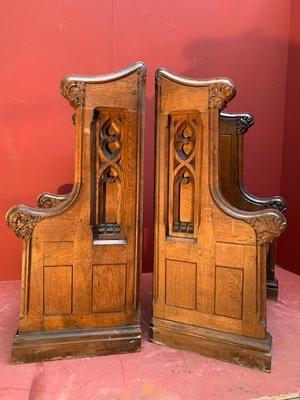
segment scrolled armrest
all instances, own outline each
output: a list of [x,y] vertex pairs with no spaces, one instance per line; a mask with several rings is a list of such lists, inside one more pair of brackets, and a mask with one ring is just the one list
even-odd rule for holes
[[232,119],[236,121],[236,133],[239,134],[245,134],[253,124],[254,124],[255,120],[253,115],[249,113],[228,113],[222,112],[221,111],[220,116],[226,119]]
[[266,208],[275,209],[276,209],[281,212],[285,212],[287,208],[287,204],[286,200],[282,197],[280,196],[276,196],[263,198],[261,197],[255,196],[246,191],[246,190],[244,186],[240,184],[239,187],[242,194],[244,198],[248,201],[262,206]]
[[67,200],[69,195],[70,194],[53,194],[48,192],[44,192],[39,195],[37,199],[37,206],[41,208],[50,208],[55,207],[62,202]]
[[261,245],[269,245],[286,229],[286,219],[282,212],[273,208],[267,208],[257,211],[246,211],[237,208],[228,202],[222,195],[219,189],[218,185],[211,185],[211,192],[216,203],[225,213],[235,218],[243,221],[249,224],[256,232],[257,241]]
[[17,205],[8,210],[5,217],[7,225],[13,230],[20,239],[26,240],[31,238],[35,227],[39,222],[48,217],[51,217],[63,213],[70,209],[77,200],[81,186],[79,183],[75,183],[72,188],[71,192],[65,195],[54,195],[50,193],[42,193],[38,198],[39,209],[24,205]]
[[32,208],[24,205],[15,206],[8,210],[5,217],[7,225],[14,231],[18,238],[25,240],[30,239],[32,236],[33,231],[38,222],[45,218],[45,212],[41,211],[42,210]]

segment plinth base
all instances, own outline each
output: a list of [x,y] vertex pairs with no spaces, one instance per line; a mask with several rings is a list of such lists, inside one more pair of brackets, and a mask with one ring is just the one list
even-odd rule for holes
[[271,300],[277,300],[278,298],[278,280],[276,279],[272,280],[267,280],[267,298]]
[[13,364],[33,362],[70,358],[87,357],[120,353],[134,352],[140,350],[141,340],[141,330],[139,325],[132,325],[130,326],[114,327],[89,330],[68,330],[34,333],[17,333],[13,342],[12,355],[11,361]]
[[153,318],[150,330],[150,341],[159,344],[166,345],[180,349],[188,350],[196,352],[202,355],[245,366],[267,372],[271,372],[271,346],[272,338],[268,333],[266,340],[258,339],[201,328],[185,324],[164,320],[157,318]]

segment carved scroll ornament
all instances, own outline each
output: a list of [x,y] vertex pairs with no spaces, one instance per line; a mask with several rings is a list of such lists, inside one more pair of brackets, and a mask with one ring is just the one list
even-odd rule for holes
[[46,208],[46,209],[55,207],[59,205],[62,202],[68,199],[68,194],[61,195],[48,193],[43,193],[39,195],[37,199],[37,206],[40,208]]
[[254,123],[254,117],[250,114],[245,114],[237,117],[236,124],[236,130],[237,134],[245,134],[248,130]]
[[26,240],[31,238],[34,229],[38,222],[42,220],[44,216],[30,213],[30,212],[20,208],[14,208],[9,210],[6,216],[6,220],[7,224],[16,234],[20,239]]
[[279,197],[273,197],[275,198],[271,198],[266,204],[266,207],[276,209],[281,212],[285,212],[287,208],[287,205],[284,199]]
[[61,82],[61,92],[63,96],[67,99],[72,107],[76,109],[79,106],[83,106],[85,103],[85,91],[86,85],[85,83],[81,81],[76,81],[66,80]]

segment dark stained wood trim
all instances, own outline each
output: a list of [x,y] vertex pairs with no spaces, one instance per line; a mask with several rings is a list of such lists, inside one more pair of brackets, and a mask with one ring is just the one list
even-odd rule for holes
[[112,328],[88,329],[65,331],[67,330],[59,331],[34,333],[18,334],[14,337],[11,362],[15,364],[35,362],[42,360],[46,361],[80,357],[88,357],[118,353],[123,353],[137,351],[140,349],[141,339],[141,330],[139,325],[134,325],[130,326],[124,326]]
[[153,318],[150,328],[150,341],[157,344],[165,345],[180,349],[184,349],[199,353],[202,355],[233,363],[266,372],[271,372],[271,351],[272,337],[268,334],[265,339],[246,338],[242,336],[207,329],[157,318]]
[[[254,123],[254,117],[249,113],[226,113],[222,112],[220,115],[220,141],[224,140],[228,135],[231,136],[234,144],[233,149],[231,145],[231,155],[227,155],[227,159],[230,160],[230,165],[231,177],[226,177],[222,174],[221,186],[226,187],[226,193],[230,190],[230,196],[227,200],[233,204],[238,208],[245,209],[251,211],[259,210],[265,208],[273,208],[285,213],[287,206],[285,199],[280,196],[276,196],[264,198],[255,196],[247,192],[244,186],[243,165],[244,139],[244,135]],[[275,266],[276,262],[275,255],[275,248],[276,244],[272,243],[269,247],[267,263],[267,297],[275,301],[278,296],[278,281],[275,277]],[[221,164],[220,168],[225,168]],[[231,184],[235,186],[230,188]]]

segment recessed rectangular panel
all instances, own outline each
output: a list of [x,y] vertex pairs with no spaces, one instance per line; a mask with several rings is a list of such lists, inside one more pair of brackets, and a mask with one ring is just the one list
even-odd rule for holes
[[70,314],[72,311],[72,266],[44,266],[44,315],[55,315]]
[[216,266],[216,284],[215,291],[216,289],[215,302],[215,314],[228,317],[242,319],[243,307],[243,270],[236,268],[231,268],[220,266]]
[[196,264],[194,263],[179,261],[170,260],[166,260],[166,304],[177,307],[189,309],[194,310],[196,305]]
[[112,264],[110,265],[93,265],[93,275],[92,298],[92,312],[113,312],[122,311],[125,309],[126,301],[126,264]]

